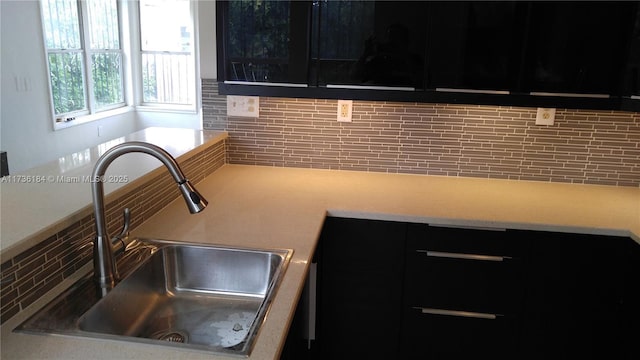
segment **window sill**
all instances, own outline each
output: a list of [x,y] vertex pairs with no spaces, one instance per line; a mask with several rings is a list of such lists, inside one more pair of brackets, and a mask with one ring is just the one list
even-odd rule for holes
[[179,105],[149,105],[143,104],[135,107],[135,111],[146,112],[154,112],[173,113],[194,114],[198,114],[194,106],[184,105],[185,106]]
[[130,105],[93,114],[77,116],[74,120],[62,122],[58,122],[54,121],[53,126],[55,131],[64,129],[98,120],[104,119],[110,117],[134,111],[136,109]]

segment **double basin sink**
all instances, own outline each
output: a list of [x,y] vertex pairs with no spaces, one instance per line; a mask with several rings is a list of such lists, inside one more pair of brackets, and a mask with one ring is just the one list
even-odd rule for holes
[[263,250],[226,247],[147,239],[138,239],[133,242],[119,263],[125,274],[122,281],[103,297],[98,300],[90,275],[81,280],[15,330],[32,333],[57,334],[112,339],[185,348],[223,354],[248,355],[292,255],[292,250]]

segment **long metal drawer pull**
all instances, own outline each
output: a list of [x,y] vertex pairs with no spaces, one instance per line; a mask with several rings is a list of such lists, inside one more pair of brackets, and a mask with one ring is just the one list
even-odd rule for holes
[[293,83],[286,83],[264,82],[244,81],[226,80],[223,84],[235,85],[239,85],[262,86],[269,86],[286,87],[307,88],[309,84]]
[[600,98],[605,99],[610,98],[610,95],[606,94],[599,94],[577,93],[564,93],[558,92],[560,93],[552,92],[530,92],[530,95],[535,96],[546,96],[565,97],[588,98]]
[[436,228],[457,229],[476,230],[487,231],[491,231],[506,232],[506,228],[493,227],[489,226],[480,226],[462,225],[444,224],[432,223],[427,224],[431,227]]
[[414,307],[412,308],[419,310],[424,314],[428,314],[441,315],[461,317],[474,318],[494,320],[500,315],[498,314],[484,313],[464,311],[450,310],[432,308]]
[[421,253],[425,253],[427,256],[432,257],[446,258],[457,259],[476,260],[487,261],[501,262],[507,259],[511,259],[511,257],[505,256],[498,256],[486,255],[474,254],[458,253],[446,252],[423,250],[416,250],[416,252]]
[[365,90],[385,90],[406,91],[415,91],[414,87],[390,86],[382,86],[360,85],[338,84],[327,84],[326,86],[327,88],[342,89]]
[[438,92],[457,92],[461,93],[482,94],[502,95],[506,95],[510,94],[510,91],[502,90],[498,90],[476,89],[454,88],[436,88],[437,93]]

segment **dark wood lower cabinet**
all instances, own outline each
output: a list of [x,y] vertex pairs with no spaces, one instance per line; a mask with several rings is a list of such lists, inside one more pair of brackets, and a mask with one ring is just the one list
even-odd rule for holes
[[520,352],[522,359],[640,359],[640,351],[631,338],[640,336],[638,325],[637,309],[640,303],[633,293],[640,283],[637,270],[640,266],[640,257],[633,256],[634,250],[640,246],[628,238],[537,232],[529,232],[524,235],[530,238],[530,260],[527,271]]
[[318,330],[317,337],[320,359],[356,358],[365,359],[390,359],[397,355],[400,337],[402,296],[404,265],[404,248],[406,233],[406,223],[366,220],[328,218],[321,236],[320,255],[318,259]]
[[327,218],[316,253],[318,264],[315,340],[302,339],[301,319],[306,318],[309,309],[300,305],[281,359],[461,359],[482,357],[501,359],[640,359],[640,348],[637,344],[640,334],[640,245],[630,238],[519,230],[496,231],[438,227],[421,224],[335,218]]

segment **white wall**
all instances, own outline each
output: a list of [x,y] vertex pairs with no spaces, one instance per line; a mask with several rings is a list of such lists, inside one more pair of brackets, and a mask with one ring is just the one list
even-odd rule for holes
[[[39,4],[36,0],[20,1],[3,1],[0,4],[1,55],[0,60],[1,73],[0,138],[0,149],[7,151],[10,172],[15,173],[54,160],[59,157],[138,130],[136,115],[132,112],[57,131],[53,130],[41,26],[40,19]],[[98,137],[97,126],[102,126],[102,136]]]
[[[0,0],[0,31],[1,37],[0,66],[1,70],[0,135],[0,149],[8,153],[10,172],[14,174],[56,159],[61,156],[72,153],[150,126],[184,127],[200,129],[202,125],[200,105],[197,113],[130,112],[108,118],[55,131],[53,129],[41,26],[38,0]],[[199,63],[202,68],[202,77],[214,79],[216,74],[215,51],[215,0],[198,0],[196,4],[196,35],[202,49],[196,49],[196,54],[201,53]],[[102,126],[100,138],[98,136],[98,126]],[[201,94],[198,88],[198,99]]]
[[198,16],[197,23],[199,42],[199,55],[200,76],[204,79],[217,79],[217,65],[216,61],[217,57],[216,48],[216,25],[215,21],[216,15],[216,4],[214,0],[199,0],[197,3],[197,10]]
[[138,110],[136,115],[137,117],[137,122],[140,128],[155,127],[187,128],[196,129],[202,129],[202,122],[200,112],[191,114],[178,112],[166,112],[152,111]]

